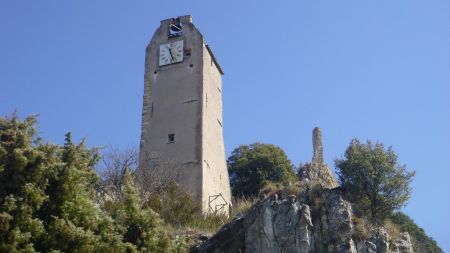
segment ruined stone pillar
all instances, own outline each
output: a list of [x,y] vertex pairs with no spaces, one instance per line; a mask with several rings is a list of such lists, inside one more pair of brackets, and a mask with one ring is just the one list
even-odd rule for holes
[[316,127],[313,130],[313,156],[312,163],[315,164],[324,164],[323,155],[322,136],[320,128]]

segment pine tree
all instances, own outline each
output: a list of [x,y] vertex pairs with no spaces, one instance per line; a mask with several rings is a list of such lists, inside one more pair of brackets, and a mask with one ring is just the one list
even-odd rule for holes
[[13,252],[17,251],[34,252],[33,242],[39,240],[45,232],[44,223],[35,216],[35,212],[39,209],[48,198],[45,193],[45,187],[47,184],[47,176],[53,172],[46,169],[46,164],[51,163],[52,158],[46,156],[45,149],[37,149],[32,146],[33,142],[39,142],[35,137],[36,131],[34,127],[36,121],[36,117],[27,117],[22,123],[18,118],[17,114],[13,114],[11,118],[0,118],[0,252]]
[[115,226],[113,220],[97,208],[93,200],[94,190],[93,186],[98,179],[94,171],[94,167],[97,157],[95,150],[88,149],[84,146],[84,142],[78,145],[73,144],[70,135],[66,135],[66,144],[62,147],[52,144],[42,144],[36,133],[36,117],[30,116],[21,122],[15,113],[11,118],[0,118],[0,252],[124,252],[127,245],[122,242],[122,237]]

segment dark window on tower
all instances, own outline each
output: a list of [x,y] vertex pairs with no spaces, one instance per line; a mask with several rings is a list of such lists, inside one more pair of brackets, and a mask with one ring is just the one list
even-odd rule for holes
[[175,139],[175,134],[169,134],[168,137],[168,143],[173,143]]

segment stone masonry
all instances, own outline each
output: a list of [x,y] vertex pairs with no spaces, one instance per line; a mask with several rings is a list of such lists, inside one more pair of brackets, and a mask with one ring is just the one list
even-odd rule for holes
[[324,163],[323,156],[322,134],[320,128],[316,127],[313,130],[313,156],[312,163],[315,164],[322,164]]
[[337,180],[334,176],[332,171],[324,161],[323,155],[322,134],[320,128],[315,127],[313,131],[313,156],[312,163],[305,164],[300,170],[299,175],[299,180],[315,184],[319,184],[326,188],[332,189],[338,186]]
[[[143,106],[140,151],[140,161],[141,167],[152,169],[152,164],[159,161],[172,164],[169,169],[176,174],[178,184],[191,195],[194,200],[199,202],[205,212],[223,212],[228,213],[231,197],[229,178],[227,170],[223,137],[222,108],[222,78],[223,72],[209,46],[205,44],[203,34],[193,25],[191,16],[182,16],[175,19],[163,20],[153,36],[146,50]],[[174,21],[178,27],[176,33],[171,33]],[[167,57],[172,57],[172,62],[167,62]],[[174,61],[174,56],[179,57]]]

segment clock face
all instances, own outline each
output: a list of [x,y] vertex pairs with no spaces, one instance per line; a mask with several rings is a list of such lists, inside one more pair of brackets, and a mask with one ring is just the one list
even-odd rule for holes
[[166,65],[183,61],[183,41],[181,40],[182,41],[178,41],[171,43],[164,44],[160,45],[159,52],[159,66],[163,66]]

